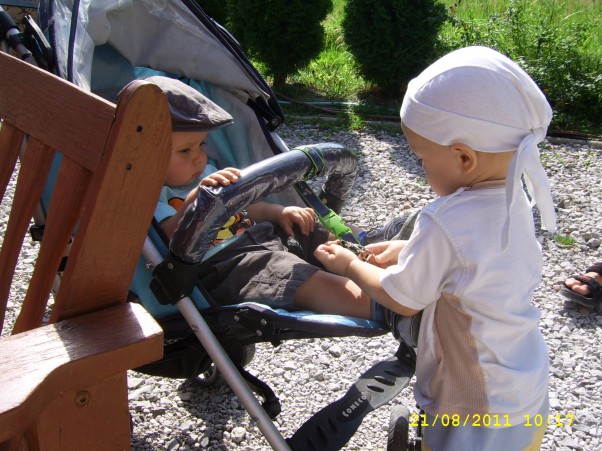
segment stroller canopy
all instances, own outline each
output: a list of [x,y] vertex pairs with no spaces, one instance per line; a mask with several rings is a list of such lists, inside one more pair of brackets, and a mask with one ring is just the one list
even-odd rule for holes
[[243,91],[253,98],[261,97],[267,101],[272,96],[269,87],[241,55],[236,42],[221,26],[204,14],[194,1],[118,0],[89,1],[57,0],[42,3],[44,8],[39,12],[42,23],[52,17],[53,23],[51,38],[57,56],[59,74],[82,87],[90,89],[94,48],[108,43],[133,66],[142,66],[185,76],[234,90]]

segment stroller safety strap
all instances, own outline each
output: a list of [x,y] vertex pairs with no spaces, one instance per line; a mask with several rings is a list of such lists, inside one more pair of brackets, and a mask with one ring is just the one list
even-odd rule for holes
[[299,194],[302,199],[307,206],[313,208],[317,215],[320,221],[328,231],[332,233],[339,239],[359,244],[359,240],[355,236],[339,215],[325,205],[305,182],[300,182],[295,185],[295,189]]
[[[320,221],[328,231],[332,233],[339,239],[359,244],[358,240],[352,232],[350,228],[346,226],[341,217],[332,209],[327,206],[313,191],[305,182],[300,182],[295,185],[295,189],[305,204],[313,209],[316,213]],[[313,169],[309,170],[306,177],[309,179],[322,175],[326,164],[318,148],[306,145],[297,147],[296,149],[303,151],[313,164]],[[328,195],[326,193],[322,193],[326,203],[335,207],[335,209],[340,209],[342,203],[342,199],[338,199]]]

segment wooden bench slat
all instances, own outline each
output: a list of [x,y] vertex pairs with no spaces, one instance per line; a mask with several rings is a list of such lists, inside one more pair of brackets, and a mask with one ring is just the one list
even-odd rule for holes
[[6,307],[13,275],[21,247],[35,208],[42,194],[44,184],[51,166],[54,152],[47,146],[35,139],[30,139],[21,163],[13,204],[2,246],[0,253],[0,308],[4,314]]
[[0,127],[0,158],[3,163],[0,167],[0,198],[3,198],[6,188],[8,184],[19,154],[20,145],[23,141],[24,135],[22,131],[17,129],[8,123],[3,123]]
[[[104,160],[106,167],[99,167],[91,181],[90,191],[94,197],[86,200],[91,213],[78,226],[78,234],[84,232],[86,237],[84,241],[75,240],[70,255],[75,257],[79,264],[72,266],[68,263],[65,272],[65,280],[54,302],[58,309],[53,311],[51,320],[56,321],[78,314],[89,308],[85,301],[87,293],[94,287],[96,306],[112,306],[115,300],[127,297],[129,282],[120,286],[112,280],[112,274],[130,282],[165,179],[170,152],[159,153],[150,151],[157,148],[171,149],[171,120],[164,95],[157,86],[147,83],[132,93],[126,93],[129,109],[125,111],[117,107],[116,121],[108,142],[108,148],[128,148],[128,154],[114,152]],[[153,186],[145,189],[146,202],[140,202],[140,186],[148,185],[149,177],[154,181]],[[130,218],[149,218],[144,226]],[[80,254],[95,255],[95,259],[81,259]],[[103,275],[98,275],[99,268],[103,268]],[[97,185],[102,181],[103,185],[99,190]],[[157,108],[162,103],[166,109]],[[114,200],[117,192],[119,202]]]
[[92,384],[131,368],[159,359],[162,354],[162,329],[141,305],[127,303],[35,329],[3,339],[0,349],[0,387],[12,387],[11,391],[3,390],[0,399],[0,443],[15,433],[15,425],[23,424],[23,417],[49,403],[58,392],[72,390],[84,384]]
[[[13,57],[12,59],[4,59],[1,66],[5,79],[11,81],[0,84],[0,97],[5,107],[3,113],[5,120],[34,137],[44,137],[44,141],[51,147],[59,150],[88,169],[95,170],[103,151],[114,113],[114,105],[98,96],[83,91],[76,86],[57,77],[47,78],[48,73],[41,70],[23,71],[21,61]],[[29,98],[36,99],[35,103],[23,101],[23,93],[27,93]],[[68,131],[64,124],[74,124]]]
[[56,179],[55,187],[48,210],[47,220],[44,229],[44,238],[41,242],[38,258],[22,308],[13,328],[13,334],[23,332],[41,325],[46,308],[46,300],[54,282],[56,272],[65,253],[65,249],[77,224],[89,182],[90,172],[68,158],[63,158]]

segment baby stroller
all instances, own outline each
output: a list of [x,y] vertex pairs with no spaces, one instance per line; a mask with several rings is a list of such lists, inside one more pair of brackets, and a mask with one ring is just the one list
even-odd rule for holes
[[[402,343],[396,355],[368,370],[350,388],[346,396],[318,412],[291,437],[285,440],[271,421],[280,411],[279,401],[270,388],[243,368],[252,359],[254,343],[269,342],[276,346],[284,340],[344,336],[372,337],[389,332],[383,324],[355,318],[273,309],[259,303],[247,303],[231,306],[219,306],[197,282],[198,266],[206,256],[218,229],[231,214],[264,197],[286,204],[305,204],[313,207],[328,226],[340,237],[354,240],[336,214],[351,189],[357,161],[352,152],[338,144],[321,143],[290,150],[275,132],[285,118],[270,88],[241,52],[235,39],[191,0],[155,2],[151,0],[113,1],[44,0],[40,2],[39,23],[51,45],[46,45],[35,24],[28,23],[31,36],[24,40],[37,63],[79,86],[113,101],[121,88],[133,79],[157,74],[180,78],[209,97],[229,112],[236,119],[233,126],[211,133],[209,149],[220,149],[209,156],[219,167],[234,166],[244,168],[240,182],[223,190],[202,189],[194,209],[190,209],[170,242],[165,241],[158,227],[151,227],[131,288],[133,301],[141,303],[165,329],[165,352],[162,360],[137,369],[148,374],[176,378],[198,378],[202,384],[212,384],[220,372],[275,449],[340,449],[351,437],[366,414],[392,399],[406,386],[414,372],[414,354],[412,348]],[[325,177],[323,192],[317,197],[306,181],[315,177]],[[34,233],[42,237],[44,205],[48,200],[43,197]],[[265,401],[260,405],[248,386],[256,390]]]

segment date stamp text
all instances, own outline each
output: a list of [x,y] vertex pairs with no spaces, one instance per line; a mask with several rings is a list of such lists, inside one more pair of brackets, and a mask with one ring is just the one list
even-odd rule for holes
[[[509,421],[509,415],[503,414],[468,414],[464,415],[456,414],[437,414],[431,417],[423,413],[418,414],[414,413],[410,415],[410,426],[415,427],[433,427],[437,426],[450,427],[470,426],[473,427],[508,427],[517,426]],[[574,420],[574,414],[570,413],[565,414],[545,415],[538,414],[534,415],[524,415],[524,421],[518,425],[526,427],[540,427],[545,425],[558,427],[571,426]]]

